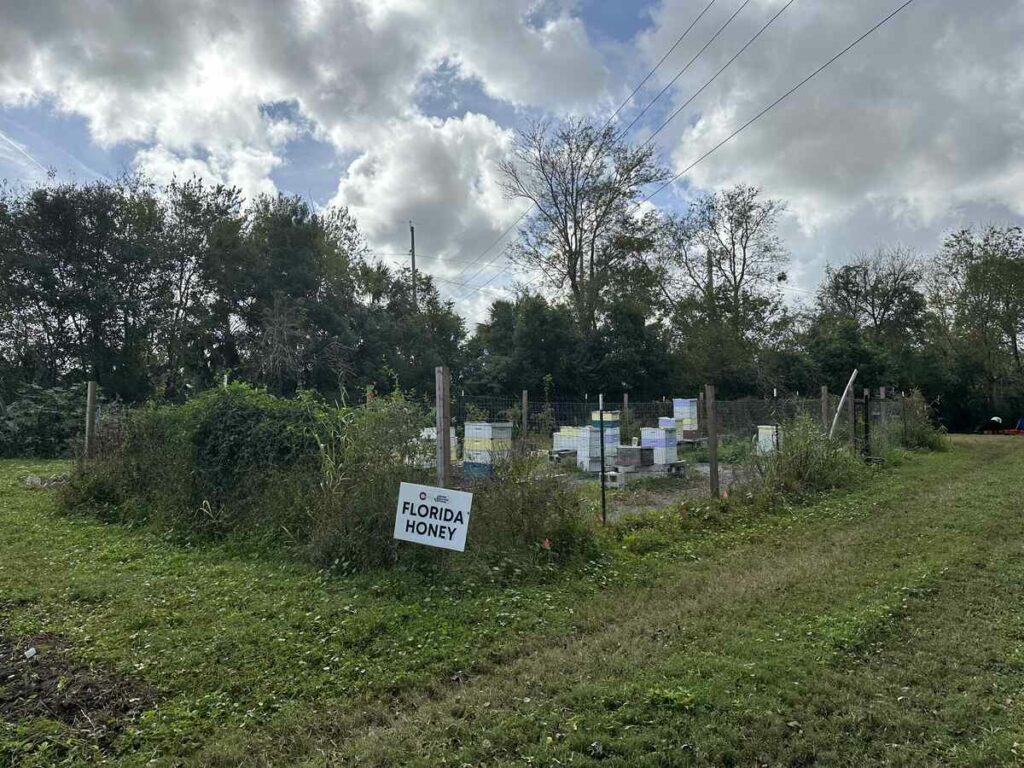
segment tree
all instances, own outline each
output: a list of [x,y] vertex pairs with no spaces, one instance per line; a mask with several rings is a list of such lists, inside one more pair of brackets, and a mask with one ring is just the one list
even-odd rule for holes
[[157,280],[164,298],[163,315],[155,341],[164,363],[160,370],[163,394],[168,400],[180,397],[184,383],[199,388],[212,386],[218,371],[238,367],[239,361],[231,328],[231,303],[224,300],[222,289],[241,264],[242,231],[244,224],[241,194],[237,189],[220,185],[209,185],[194,177],[185,181],[173,180],[163,191],[165,214],[161,242],[162,257]]
[[742,185],[695,199],[684,214],[666,217],[659,253],[660,292],[680,348],[685,347],[686,366],[695,369],[719,386],[723,394],[742,391],[760,378],[756,352],[769,346],[789,322],[778,285],[786,279],[784,268],[789,258],[777,234],[778,220],[785,207],[779,200],[761,199],[757,188]]
[[929,296],[937,338],[945,353],[951,370],[967,363],[972,375],[962,394],[982,402],[987,410],[997,412],[1004,409],[1015,414],[1024,407],[1024,371],[1021,348],[1024,331],[1024,234],[1019,227],[990,227],[979,233],[968,229],[949,235],[935,261]]
[[871,334],[876,341],[905,339],[908,334],[915,338],[922,332],[926,302],[921,286],[924,276],[919,259],[906,249],[898,246],[877,250],[873,255],[858,258],[849,264],[836,268],[826,267],[825,280],[818,294],[818,303],[822,312],[851,319]]
[[559,290],[567,290],[578,326],[588,333],[596,333],[600,309],[600,295],[610,272],[624,255],[615,239],[636,215],[644,186],[667,177],[666,171],[656,163],[653,146],[634,148],[626,144],[611,125],[600,129],[585,120],[569,120],[556,125],[544,121],[518,133],[510,159],[501,163],[502,184],[507,198],[527,200],[534,206],[510,251],[512,260],[524,266],[542,271],[548,284]]

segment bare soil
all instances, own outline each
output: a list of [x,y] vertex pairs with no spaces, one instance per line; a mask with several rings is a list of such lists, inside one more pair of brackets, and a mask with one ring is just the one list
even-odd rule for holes
[[[133,721],[156,701],[155,692],[145,685],[69,659],[67,642],[58,636],[47,634],[24,637],[13,637],[7,634],[5,625],[0,622],[0,720],[17,721],[29,716],[42,716],[61,722],[93,740],[102,748],[107,746]],[[36,654],[28,658],[25,652],[33,648]]]

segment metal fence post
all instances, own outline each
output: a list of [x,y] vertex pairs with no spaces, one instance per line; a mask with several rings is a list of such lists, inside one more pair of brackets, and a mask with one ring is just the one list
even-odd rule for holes
[[628,434],[629,418],[629,399],[628,392],[623,392],[622,410],[620,427],[623,434]]
[[827,385],[821,385],[821,415],[823,428],[827,431],[829,428],[831,419],[829,397],[829,390]]
[[708,443],[709,479],[712,498],[718,498],[720,494],[717,451],[718,445],[717,424],[715,406],[715,385],[705,384],[705,401]]
[[84,454],[85,458],[91,458],[94,451],[96,416],[97,394],[97,382],[91,379],[87,384],[86,420],[85,427]]
[[436,453],[437,465],[437,482],[439,487],[447,487],[450,483],[450,470],[451,460],[450,435],[449,373],[445,366],[437,366],[435,370],[436,425],[437,449]]

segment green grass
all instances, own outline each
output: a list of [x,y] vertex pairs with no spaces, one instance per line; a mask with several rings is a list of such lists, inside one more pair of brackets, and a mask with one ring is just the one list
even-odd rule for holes
[[[916,455],[899,467],[876,472],[858,489],[770,512],[739,504],[694,506],[684,518],[667,510],[642,521],[632,518],[603,539],[606,556],[564,573],[516,574],[513,561],[471,582],[432,581],[413,571],[344,579],[209,547],[187,548],[150,532],[57,515],[52,492],[24,489],[16,480],[29,472],[57,472],[58,465],[0,462],[0,637],[23,639],[47,632],[62,638],[68,656],[106,678],[117,677],[152,690],[157,703],[104,747],[110,763],[122,765],[586,765],[975,765],[1016,764],[1024,737],[1020,698],[1024,693],[1024,529],[1018,484],[1024,473],[1024,442],[1010,438],[972,438],[944,454]],[[87,728],[55,718],[0,714],[0,765],[76,765],[99,756]]]

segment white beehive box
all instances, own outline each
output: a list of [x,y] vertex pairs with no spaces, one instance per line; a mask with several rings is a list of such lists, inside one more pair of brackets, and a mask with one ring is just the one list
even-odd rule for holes
[[641,433],[641,446],[654,448],[654,463],[662,465],[676,463],[678,459],[676,430],[672,428],[642,428]]
[[473,464],[483,464],[490,465],[505,458],[510,454],[512,447],[512,422],[465,422],[464,448],[463,461]]
[[757,436],[757,452],[762,455],[774,452],[778,448],[779,442],[779,429],[777,425],[759,425]]

